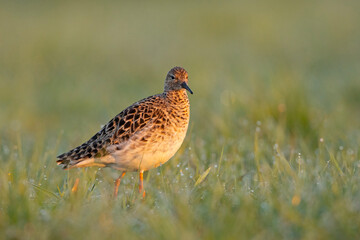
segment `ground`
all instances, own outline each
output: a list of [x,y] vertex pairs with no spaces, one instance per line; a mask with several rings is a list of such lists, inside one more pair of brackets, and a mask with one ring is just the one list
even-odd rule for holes
[[[360,159],[359,155],[360,129],[360,60],[359,1],[303,1],[299,2],[279,1],[272,3],[268,1],[186,2],[56,2],[1,2],[0,15],[0,236],[9,239],[288,239],[360,239]],[[191,119],[187,136],[180,150],[168,163],[145,174],[146,197],[143,201],[137,192],[137,173],[127,174],[121,184],[118,199],[112,197],[114,180],[120,173],[114,170],[93,168],[65,171],[55,165],[56,155],[68,150],[87,140],[104,124],[123,109],[139,99],[161,92],[167,71],[178,64],[189,72],[189,84],[195,95],[190,95]],[[71,191],[77,178],[79,183],[76,193]]]

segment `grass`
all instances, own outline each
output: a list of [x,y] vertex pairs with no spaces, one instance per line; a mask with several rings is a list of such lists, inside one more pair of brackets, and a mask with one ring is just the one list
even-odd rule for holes
[[[102,3],[76,2],[1,2],[0,16],[0,238],[9,239],[235,239],[360,239],[360,144],[360,85],[358,80],[360,64],[359,2],[355,1],[336,1],[291,3],[283,0],[275,4],[266,1],[189,2],[177,3],[164,2],[140,3],[106,1]],[[121,183],[118,199],[112,199],[113,181],[119,173],[114,170],[94,168],[64,171],[55,165],[56,155],[76,146],[91,137],[103,124],[128,105],[144,97],[161,92],[166,72],[176,64],[185,67],[190,75],[189,85],[195,93],[191,97],[191,121],[187,137],[178,153],[166,164],[145,174],[146,199],[142,201],[137,192],[137,173],[128,173]],[[70,191],[78,177],[79,183],[77,193]]]

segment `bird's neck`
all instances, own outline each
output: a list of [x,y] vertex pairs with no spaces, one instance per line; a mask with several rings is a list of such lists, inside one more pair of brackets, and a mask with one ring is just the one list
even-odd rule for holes
[[180,89],[182,90],[172,91],[168,91],[164,92],[166,101],[167,103],[167,109],[168,113],[175,119],[178,119],[176,123],[176,127],[183,129],[185,133],[189,122],[190,114],[190,105],[186,90],[184,89]]
[[178,90],[166,91],[164,92],[166,96],[166,99],[173,104],[178,105],[178,104],[183,105],[183,104],[188,105],[189,103],[188,96],[185,89],[180,89],[182,90]]

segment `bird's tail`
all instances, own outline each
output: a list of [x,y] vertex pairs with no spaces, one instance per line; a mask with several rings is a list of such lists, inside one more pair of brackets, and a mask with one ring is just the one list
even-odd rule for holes
[[62,166],[63,169],[69,169],[75,167],[80,167],[82,162],[86,162],[90,163],[92,158],[92,162],[93,161],[94,154],[91,150],[93,149],[87,144],[85,143],[69,151],[58,156],[57,157],[58,160],[56,161],[58,165]]
[[115,162],[114,158],[110,155],[107,154],[106,150],[99,151],[87,144],[85,142],[84,144],[58,156],[57,157],[58,160],[56,161],[58,165],[62,166],[63,169],[67,169],[93,166],[104,167]]

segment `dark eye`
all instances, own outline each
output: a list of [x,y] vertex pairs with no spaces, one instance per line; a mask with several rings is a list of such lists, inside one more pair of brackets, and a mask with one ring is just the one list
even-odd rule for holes
[[172,79],[174,79],[176,78],[172,75],[170,75],[171,80]]

